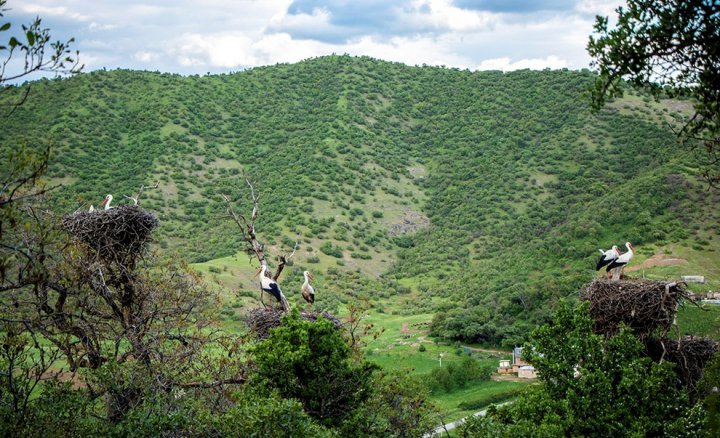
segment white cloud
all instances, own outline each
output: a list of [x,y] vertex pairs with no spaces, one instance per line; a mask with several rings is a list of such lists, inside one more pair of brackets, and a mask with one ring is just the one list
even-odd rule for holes
[[140,68],[183,73],[218,72],[282,62],[296,62],[307,58],[336,53],[363,55],[410,64],[446,65],[450,67],[509,70],[521,68],[584,68],[590,62],[585,48],[596,14],[613,16],[619,0],[579,0],[565,10],[501,13],[456,7],[454,0],[396,0],[346,3],[353,7],[346,9],[344,0],[332,1],[332,8],[323,0],[314,0],[302,12],[287,14],[293,0],[187,0],[145,2],[135,0],[11,0],[14,10],[8,11],[8,18],[19,12],[41,16],[44,24],[51,29],[54,40],[75,37],[74,47],[80,50],[81,60],[89,70],[105,67]]
[[500,15],[481,11],[461,9],[454,6],[450,0],[417,0],[413,2],[414,8],[407,10],[402,10],[401,17],[409,23],[413,23],[416,27],[421,28],[425,26],[439,30],[465,32],[491,29],[499,20]]
[[134,55],[134,59],[144,63],[148,63],[152,62],[156,60],[160,57],[160,54],[156,53],[157,52],[143,51],[139,51],[141,52],[136,52]]
[[568,62],[556,56],[552,55],[545,58],[523,59],[514,62],[508,57],[497,58],[484,60],[475,68],[478,70],[496,70],[509,71],[522,69],[541,70],[546,68],[555,69],[559,69],[568,67]]
[[66,7],[62,6],[48,6],[36,4],[25,4],[16,7],[18,11],[43,17],[51,16],[71,19],[81,21],[87,21],[91,18],[89,16],[72,11]]
[[624,3],[624,1],[618,0],[582,0],[577,3],[575,10],[580,13],[604,16],[613,16],[616,8]]
[[97,31],[112,30],[118,27],[117,25],[113,24],[100,24],[94,21],[88,25],[88,29],[91,31]]

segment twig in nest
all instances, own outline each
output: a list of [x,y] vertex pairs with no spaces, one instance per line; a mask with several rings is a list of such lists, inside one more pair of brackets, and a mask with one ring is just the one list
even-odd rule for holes
[[152,232],[158,226],[159,222],[156,216],[136,206],[121,206],[112,209],[93,212],[79,212],[63,216],[62,227],[73,236],[87,245],[90,250],[101,260],[107,263],[115,262],[130,268],[144,252],[151,239]]
[[[271,329],[278,327],[282,324],[281,317],[286,314],[280,310],[272,308],[254,308],[249,313],[246,322],[254,336],[261,340],[267,338]],[[330,321],[340,330],[343,326],[342,322],[336,317],[326,312],[311,312],[300,312],[300,317],[308,321],[314,322],[321,316]]]
[[590,315],[594,322],[593,328],[595,332],[610,336],[618,332],[622,323],[631,328],[636,335],[641,338],[648,336],[657,329],[663,330],[663,336],[673,326],[678,306],[680,301],[688,298],[688,293],[679,283],[636,279],[617,282],[601,279],[594,279],[581,294],[580,298],[590,302]]

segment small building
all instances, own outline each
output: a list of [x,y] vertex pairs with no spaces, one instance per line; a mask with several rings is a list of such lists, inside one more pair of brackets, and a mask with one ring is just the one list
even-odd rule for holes
[[523,347],[515,347],[513,350],[513,358],[512,365],[513,373],[518,373],[520,368],[529,364],[521,359]]
[[518,378],[530,379],[534,379],[537,378],[537,372],[535,368],[531,365],[527,365],[520,367],[518,371]]
[[705,278],[704,276],[696,275],[685,275],[681,276],[681,281],[688,283],[705,283]]
[[537,378],[537,373],[534,367],[521,359],[522,355],[523,347],[515,347],[512,352],[512,360],[500,360],[499,366],[497,369],[497,374],[515,374],[522,378]]
[[510,364],[510,360],[500,360],[499,366],[497,369],[497,373],[500,374],[509,374],[513,373],[513,370]]

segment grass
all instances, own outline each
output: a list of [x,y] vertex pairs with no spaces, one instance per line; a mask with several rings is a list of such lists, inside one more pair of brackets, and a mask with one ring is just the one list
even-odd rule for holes
[[[369,342],[366,348],[366,359],[379,365],[384,369],[402,371],[422,378],[440,366],[440,354],[443,354],[442,361],[443,366],[453,362],[459,362],[467,353],[465,349],[457,346],[437,343],[427,338],[427,325],[432,318],[432,314],[401,315],[375,312],[368,315],[365,322],[373,325],[380,333],[376,338]],[[476,412],[482,408],[463,409],[458,406],[464,402],[471,403],[475,406],[483,406],[483,401],[490,403],[502,394],[512,395],[517,389],[528,385],[528,382],[501,381],[481,381],[471,383],[467,387],[448,393],[443,392],[430,394],[431,401],[437,405],[443,417],[443,422],[451,422]],[[509,354],[477,352],[473,354],[481,363],[496,366],[501,358],[510,358]],[[400,310],[397,301],[383,303],[383,308],[388,312]],[[420,345],[424,346],[425,351],[420,351]]]
[[[442,413],[444,423],[451,422],[475,413],[494,403],[495,398],[502,394],[509,394],[514,395],[515,391],[532,384],[528,382],[502,381],[483,381],[469,387],[446,394],[431,395],[431,399],[438,407]],[[472,409],[463,409],[458,406],[463,402],[467,403],[471,402],[476,406]],[[482,402],[487,400],[487,404]]]
[[698,336],[707,336],[720,341],[720,305],[711,305],[713,304],[704,305],[702,309],[688,303],[680,307],[678,314],[678,326],[681,334],[690,334]]

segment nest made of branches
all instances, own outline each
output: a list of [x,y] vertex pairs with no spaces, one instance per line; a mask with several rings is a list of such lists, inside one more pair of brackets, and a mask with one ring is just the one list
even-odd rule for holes
[[596,333],[612,336],[618,332],[622,324],[631,328],[636,335],[642,339],[659,329],[664,335],[671,328],[674,323],[680,301],[688,298],[688,292],[682,287],[685,283],[631,279],[620,281],[613,281],[605,279],[594,279],[580,295],[580,299],[590,301],[590,315],[594,322],[593,329]]
[[62,223],[63,229],[88,246],[91,254],[95,255],[105,262],[132,263],[144,252],[150,240],[153,231],[160,223],[155,215],[146,211],[138,206],[120,206],[107,210],[100,210],[92,212],[78,212],[64,216]]
[[[247,317],[246,323],[255,337],[262,340],[267,338],[271,329],[281,325],[281,317],[286,314],[282,310],[271,308],[260,308],[251,309]],[[330,321],[340,330],[343,325],[341,321],[333,315],[326,312],[321,312],[305,311],[300,313],[300,317],[308,321],[314,322],[321,316]]]
[[677,340],[664,340],[652,337],[645,339],[644,343],[649,357],[656,361],[667,360],[676,364],[675,370],[681,382],[691,393],[695,392],[697,383],[702,376],[703,370],[706,364],[714,355],[718,350],[719,345],[717,341],[710,339],[687,336]]

